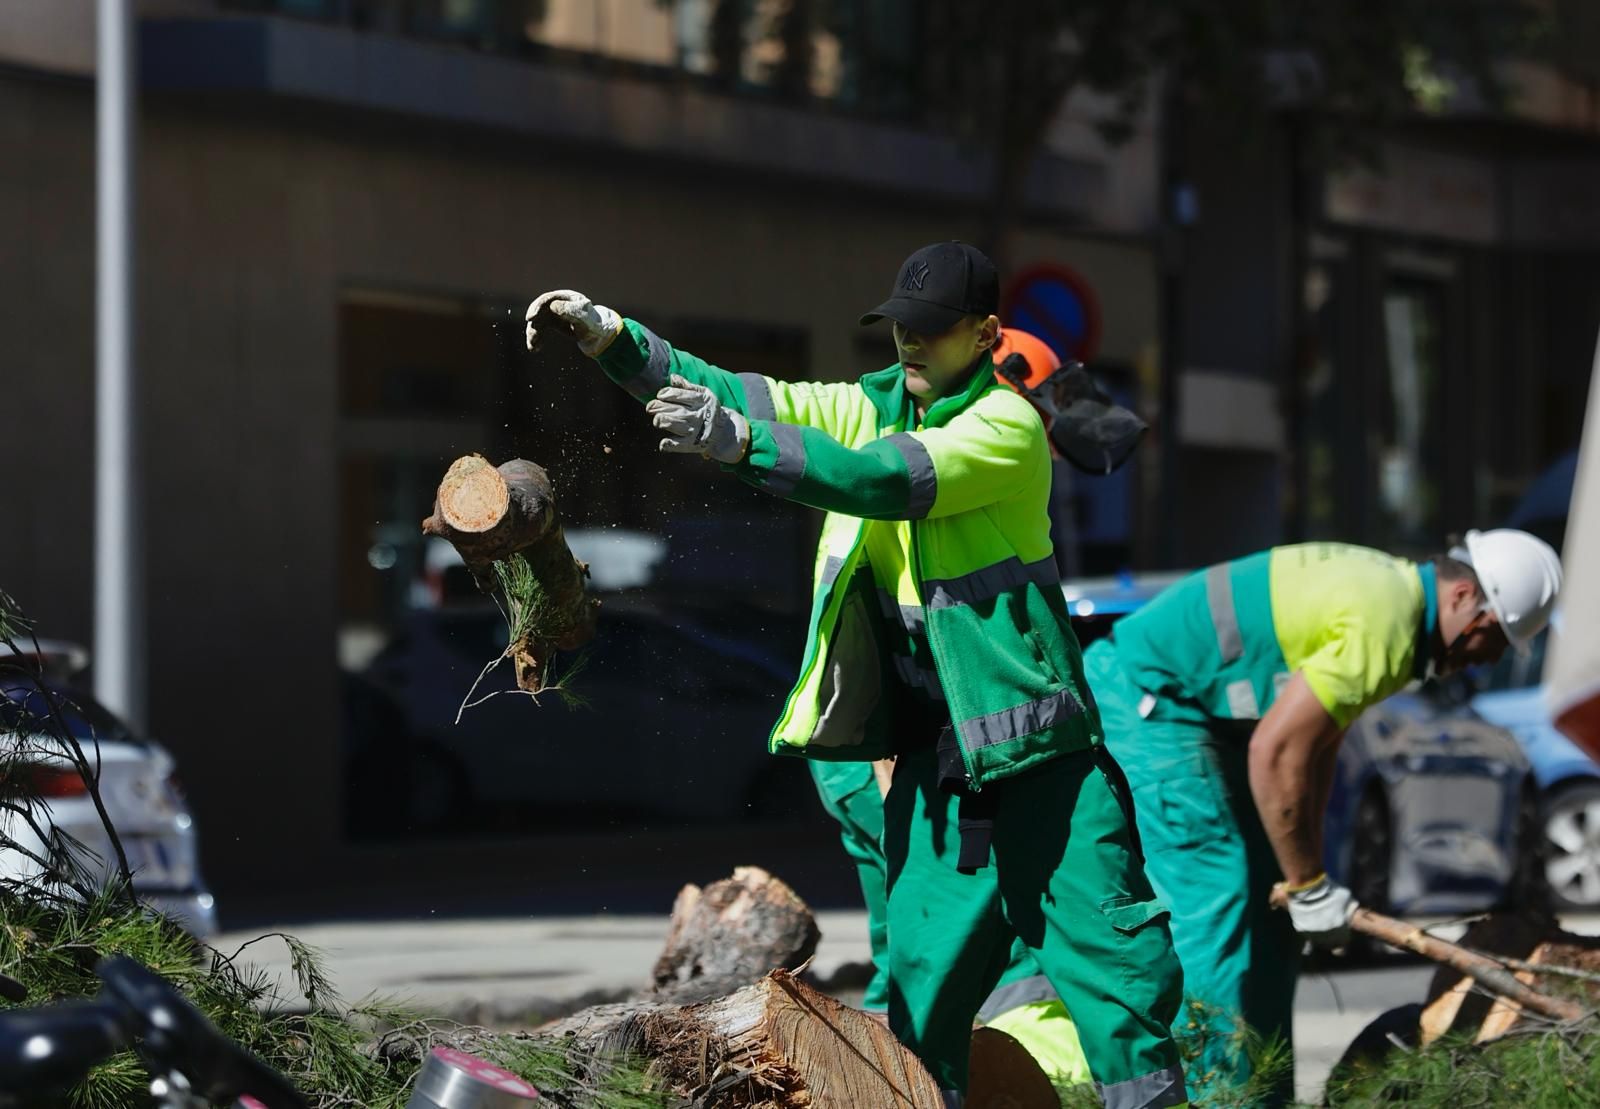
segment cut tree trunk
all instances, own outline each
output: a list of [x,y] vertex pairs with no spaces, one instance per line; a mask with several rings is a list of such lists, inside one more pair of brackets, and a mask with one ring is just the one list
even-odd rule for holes
[[545,690],[549,660],[557,650],[575,649],[593,637],[598,602],[586,593],[587,566],[574,558],[568,548],[549,477],[542,467],[518,458],[495,467],[479,454],[456,459],[439,485],[432,514],[422,522],[423,533],[447,539],[455,547],[480,590],[493,594],[499,586],[493,565],[520,554],[543,589],[545,604],[542,618],[535,630],[508,645],[519,688],[536,694]]
[[774,1109],[938,1109],[943,1104],[937,1085],[916,1058],[879,1022],[805,985],[786,971],[776,970],[764,978],[729,995],[685,1007],[650,1002],[605,1006],[587,1010],[539,1030],[562,1047],[572,1062],[586,1069],[603,1070],[606,1060],[621,1054],[648,1057],[651,1074],[705,1106],[722,1108],[767,1107]]
[[653,997],[682,1004],[714,997],[740,989],[773,969],[797,970],[812,958],[821,935],[813,915],[802,899],[785,883],[758,867],[736,867],[732,877],[715,882],[704,888],[688,884],[679,892],[673,907],[667,940],[652,972]]

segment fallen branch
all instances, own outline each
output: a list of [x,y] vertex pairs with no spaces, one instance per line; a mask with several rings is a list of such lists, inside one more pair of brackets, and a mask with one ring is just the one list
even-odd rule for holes
[[433,513],[422,522],[423,533],[447,539],[456,549],[480,590],[497,598],[511,628],[506,652],[485,667],[485,674],[506,657],[512,659],[518,688],[535,696],[551,688],[550,661],[557,650],[575,650],[593,637],[598,602],[586,593],[587,567],[574,558],[566,541],[548,475],[540,466],[518,458],[495,467],[479,454],[458,458],[448,469],[437,490]]
[[1472,978],[1490,991],[1515,1002],[1527,1010],[1561,1021],[1579,1020],[1587,1011],[1577,1003],[1544,995],[1513,975],[1500,961],[1429,935],[1417,927],[1365,908],[1358,908],[1350,922],[1354,929],[1396,947],[1450,966]]

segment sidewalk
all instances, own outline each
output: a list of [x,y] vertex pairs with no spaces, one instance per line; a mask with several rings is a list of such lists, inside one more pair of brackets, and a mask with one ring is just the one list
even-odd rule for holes
[[[464,920],[454,919],[312,924],[283,929],[323,953],[334,988],[350,1003],[374,995],[471,1022],[521,1022],[533,1015],[560,1015],[586,1004],[614,1000],[645,985],[665,939],[668,918],[661,914]],[[1296,1090],[1302,1099],[1317,1101],[1327,1074],[1356,1034],[1377,1016],[1393,1006],[1422,1000],[1433,972],[1433,965],[1397,957],[1392,965],[1373,965],[1302,976],[1295,1006]],[[822,938],[811,969],[821,980],[832,978],[843,964],[868,960],[867,916],[858,910],[817,913]],[[242,960],[292,982],[287,948],[280,939],[267,939],[250,947]],[[220,934],[212,943],[226,954],[270,929]],[[1575,932],[1600,933],[1600,917],[1565,918],[1562,923]]]

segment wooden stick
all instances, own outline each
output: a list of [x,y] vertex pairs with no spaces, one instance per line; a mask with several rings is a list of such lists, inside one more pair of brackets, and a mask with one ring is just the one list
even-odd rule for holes
[[1532,988],[1510,973],[1501,962],[1425,933],[1416,926],[1365,908],[1357,908],[1351,922],[1352,928],[1400,949],[1407,950],[1452,967],[1471,977],[1491,992],[1516,1001],[1526,1009],[1556,1020],[1573,1021],[1584,1017],[1587,1010],[1574,1002],[1549,996]]

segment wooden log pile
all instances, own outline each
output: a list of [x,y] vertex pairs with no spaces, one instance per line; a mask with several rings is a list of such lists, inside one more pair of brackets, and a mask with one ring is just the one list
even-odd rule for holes
[[[654,970],[652,987],[633,1000],[590,1008],[539,1029],[538,1034],[559,1044],[571,1062],[583,1070],[602,1070],[606,1061],[624,1055],[648,1059],[651,1075],[695,1106],[714,1109],[942,1109],[939,1087],[912,1053],[897,1041],[883,1022],[813,988],[801,976],[821,937],[813,915],[791,888],[759,867],[740,867],[731,878],[704,887],[686,886],[674,904],[668,939]],[[1055,1092],[1033,1059],[1011,1036],[981,1028],[973,1040],[973,1078],[966,1105],[971,1109],[1055,1109]]]

